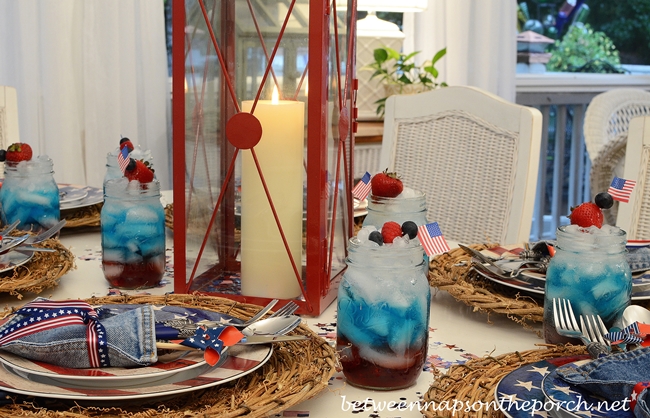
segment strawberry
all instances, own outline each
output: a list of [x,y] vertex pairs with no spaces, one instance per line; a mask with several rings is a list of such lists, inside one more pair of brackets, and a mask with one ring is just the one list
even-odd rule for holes
[[27,161],[31,160],[32,156],[32,151],[31,146],[25,143],[14,143],[9,146],[6,151],[6,161],[11,161],[16,162],[23,161]]
[[388,197],[393,198],[399,195],[403,190],[403,186],[402,181],[398,177],[396,173],[390,173],[386,171],[379,173],[372,177],[371,184],[372,195],[380,197]]
[[131,159],[124,172],[125,176],[131,181],[137,180],[141,183],[148,183],[154,180],[154,170],[149,167],[149,163],[139,160]]
[[381,230],[382,238],[383,236],[383,242],[387,244],[389,243],[393,243],[393,240],[397,237],[402,237],[402,228],[397,222],[389,221],[384,224]]
[[120,141],[120,149],[121,151],[124,147],[128,147],[128,151],[129,153],[134,150],[134,147],[132,143],[129,138],[123,137]]
[[585,202],[572,209],[571,213],[569,216],[571,224],[586,228],[591,226],[602,227],[604,218],[602,211],[594,202]]

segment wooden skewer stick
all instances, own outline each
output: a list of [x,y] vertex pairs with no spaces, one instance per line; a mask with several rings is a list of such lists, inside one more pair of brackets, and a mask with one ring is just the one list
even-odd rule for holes
[[198,348],[196,348],[183,345],[174,343],[156,342],[156,348],[159,349],[171,350],[184,351],[192,351],[201,350]]

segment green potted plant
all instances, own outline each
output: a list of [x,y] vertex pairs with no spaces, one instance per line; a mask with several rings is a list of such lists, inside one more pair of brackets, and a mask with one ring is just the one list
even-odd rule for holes
[[387,96],[375,102],[377,106],[376,113],[383,117],[385,106],[385,102],[388,96],[398,94],[414,94],[446,86],[446,82],[438,82],[439,71],[434,66],[446,53],[446,48],[439,50],[430,61],[425,61],[421,66],[415,65],[414,58],[420,51],[404,54],[388,47],[382,47],[373,50],[374,62],[362,68],[374,71],[370,79],[378,78],[383,84]]
[[562,40],[553,47],[551,57],[547,65],[547,71],[566,72],[616,73],[624,73],[620,65],[619,53],[610,38],[602,32],[595,31],[588,25],[576,24],[571,26]]

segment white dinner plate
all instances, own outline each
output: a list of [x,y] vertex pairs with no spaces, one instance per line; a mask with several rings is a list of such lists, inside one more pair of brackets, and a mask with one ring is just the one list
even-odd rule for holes
[[[83,186],[67,184],[59,184],[59,190],[64,190],[74,198],[65,198],[60,201],[60,210],[75,209],[90,206],[103,202],[103,192],[102,188],[87,186]],[[85,193],[85,196],[79,198],[79,196]]]
[[[181,357],[174,353],[161,357],[157,363],[144,367],[123,367],[89,368],[80,369],[65,367],[28,359],[0,350],[0,362],[15,371],[25,374],[44,377],[63,385],[89,387],[94,389],[101,388],[112,388],[145,386],[160,381],[170,382],[179,379],[175,374],[184,373],[182,377],[192,376],[196,377],[210,368],[205,361],[202,351],[187,352]],[[173,331],[173,325],[165,325],[181,320],[187,319],[193,322],[198,322],[204,320],[221,322],[225,324],[241,323],[241,320],[225,314],[194,308],[160,305],[154,305],[154,312],[157,324],[157,329]],[[141,306],[136,304],[107,304],[95,308],[99,315],[99,319],[116,315]]]
[[[546,277],[544,273],[532,270],[521,272],[518,278],[506,279],[478,270],[475,270],[482,276],[492,281],[502,285],[524,291],[534,295],[543,295]],[[511,245],[509,246],[502,246],[495,249],[490,249],[482,250],[481,253],[488,257],[495,258],[503,257],[495,262],[498,266],[504,270],[509,271],[518,266],[519,262],[513,262],[513,259],[519,257],[519,253],[523,250],[523,245]],[[632,301],[646,300],[650,300],[650,271],[644,271],[632,274]]]
[[220,385],[244,376],[256,370],[268,361],[273,351],[271,345],[242,345],[229,348],[227,357],[220,367],[211,368],[203,374],[170,384],[164,383],[141,387],[128,387],[111,389],[90,387],[80,384],[64,386],[57,380],[44,376],[21,372],[13,369],[5,364],[0,369],[0,389],[13,393],[31,396],[59,399],[105,401],[130,400],[146,398],[147,402],[154,402],[161,397],[168,397]]
[[541,286],[540,283],[535,281],[528,281],[520,280],[516,278],[507,279],[507,280],[491,274],[481,269],[473,268],[477,273],[483,277],[488,279],[496,283],[515,289],[524,291],[528,293],[532,296],[539,295],[543,296],[545,291],[543,282]]
[[87,197],[88,193],[88,188],[84,186],[58,184],[60,204],[69,204]]

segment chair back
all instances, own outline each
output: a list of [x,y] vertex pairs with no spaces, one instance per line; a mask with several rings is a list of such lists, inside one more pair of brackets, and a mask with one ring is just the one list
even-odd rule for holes
[[[627,136],[631,119],[640,116],[650,115],[650,92],[638,89],[628,88],[621,88],[607,91],[594,97],[586,110],[583,130],[587,150],[592,163],[590,175],[590,188],[592,197],[608,188],[614,176],[622,177],[625,164]],[[615,202],[613,207],[604,213],[606,222],[611,225],[616,223],[619,202]]]
[[650,116],[635,117],[630,121],[626,147],[626,157],[623,178],[636,181],[636,185],[631,193],[629,203],[620,203],[615,224],[628,233],[628,239],[650,239]]
[[485,242],[507,244],[526,242],[530,237],[538,173],[542,124],[542,115],[537,109],[513,104],[478,88],[453,86],[413,95],[392,96],[387,99],[380,164],[381,169],[387,168],[398,173],[407,187],[423,191],[427,196],[427,218],[429,222],[438,222],[445,237],[463,243],[478,243]]
[[621,134],[628,132],[629,122],[633,117],[650,115],[650,92],[639,89],[626,88],[608,90],[594,97],[587,108],[583,128],[586,147],[591,160],[595,160],[603,146],[616,138]]

